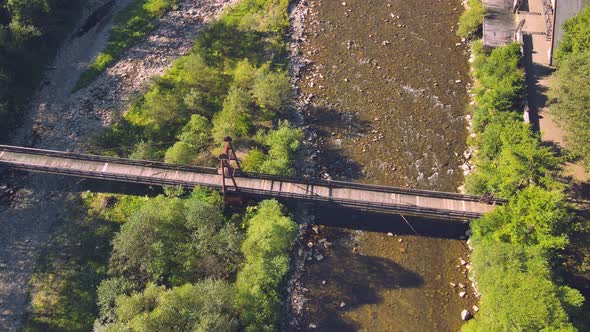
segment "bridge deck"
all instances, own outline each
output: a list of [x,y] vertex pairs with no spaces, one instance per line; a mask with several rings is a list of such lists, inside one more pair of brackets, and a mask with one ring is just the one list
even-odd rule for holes
[[[235,178],[240,192],[258,196],[282,198],[293,198],[302,200],[332,202],[346,206],[372,210],[385,210],[403,213],[459,219],[471,219],[476,218],[493,209],[493,205],[482,202],[475,196],[400,188],[331,181],[285,178],[259,174],[245,173]],[[42,172],[136,183],[159,185],[178,185],[190,188],[197,186],[221,188],[221,177],[214,168],[173,165],[155,162],[141,161],[87,155],[72,153],[5,146],[0,146],[0,164],[16,168]]]

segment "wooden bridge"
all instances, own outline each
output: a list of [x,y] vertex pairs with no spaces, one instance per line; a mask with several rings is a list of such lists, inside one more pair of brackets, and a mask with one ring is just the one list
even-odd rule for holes
[[[403,214],[461,220],[468,220],[480,217],[493,209],[495,204],[502,204],[503,200],[491,199],[484,202],[481,197],[461,194],[411,189],[327,180],[282,177],[263,174],[239,172],[234,178],[239,193],[252,196],[299,200],[328,203],[365,210],[391,212]],[[217,168],[179,165],[148,161],[133,160],[92,155],[0,145],[0,165],[24,170],[80,177],[162,186],[181,186],[189,189],[199,186],[221,189],[223,179]]]

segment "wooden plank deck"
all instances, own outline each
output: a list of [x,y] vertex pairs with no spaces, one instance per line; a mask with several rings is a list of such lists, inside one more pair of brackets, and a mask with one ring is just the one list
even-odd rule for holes
[[[358,188],[339,182],[324,181],[319,183],[308,183],[287,179],[258,178],[241,176],[235,178],[240,192],[267,197],[299,199],[313,201],[334,202],[342,205],[368,209],[397,211],[412,214],[434,216],[447,216],[452,219],[472,219],[491,211],[495,206],[464,195],[445,193],[414,191],[405,189],[389,190],[385,187],[375,187],[367,186]],[[221,188],[221,176],[208,169],[204,171],[196,171],[176,166],[156,163],[152,167],[147,163],[134,165],[134,161],[93,156],[88,158],[66,155],[42,155],[42,150],[20,151],[3,150],[0,145],[0,164],[11,167],[35,171],[118,181],[162,185],[179,185],[190,188],[197,186]]]

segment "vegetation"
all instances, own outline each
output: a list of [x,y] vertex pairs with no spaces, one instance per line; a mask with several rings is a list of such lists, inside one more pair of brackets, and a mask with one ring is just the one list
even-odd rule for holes
[[461,15],[459,19],[459,26],[457,31],[457,35],[463,38],[467,38],[471,39],[477,37],[481,33],[483,21],[486,10],[484,6],[480,0],[468,0],[466,9]]
[[247,331],[277,331],[281,311],[279,287],[289,269],[289,255],[294,243],[297,232],[297,226],[293,220],[285,215],[279,203],[274,200],[267,200],[258,205],[251,218],[246,221],[248,229],[246,238],[242,245],[242,251],[245,257],[245,264],[238,274],[236,283],[237,301],[241,319]]
[[467,178],[467,189],[476,194],[493,193],[509,199],[508,204],[471,223],[473,251],[472,262],[479,290],[482,294],[480,314],[463,327],[467,331],[510,330],[575,330],[569,318],[578,312],[584,300],[583,296],[576,290],[561,284],[554,270],[554,263],[569,243],[570,234],[574,231],[574,225],[562,187],[553,177],[559,161],[550,149],[542,146],[539,139],[522,120],[521,114],[524,91],[524,78],[520,63],[521,55],[518,45],[512,45],[485,52],[479,44],[475,44],[474,75],[477,81],[474,115],[475,129],[478,135],[472,143],[477,147],[476,171]]
[[169,71],[156,81],[154,86],[134,104],[119,122],[98,138],[97,145],[110,154],[167,161],[172,163],[214,165],[224,136],[232,137],[237,148],[247,153],[247,159],[252,161],[249,169],[280,174],[293,174],[292,162],[302,133],[289,127],[288,122],[278,121],[290,107],[294,92],[286,72],[287,62],[288,0],[242,0],[226,11],[219,20],[210,24],[195,41],[195,45],[189,54],[177,60]]
[[568,148],[575,154],[581,157],[587,170],[590,170],[590,92],[587,87],[590,83],[590,6],[588,6],[575,17],[570,19],[563,25],[564,31],[564,36],[556,52],[556,60],[558,68],[554,75],[554,82],[550,90],[550,97],[552,101],[551,110],[565,128],[567,133]]
[[118,224],[130,210],[142,202],[143,198],[124,197],[115,208],[106,208],[108,201],[116,197],[102,194],[86,194],[85,201],[72,195],[67,202],[64,217],[58,221],[52,230],[52,236],[39,259],[30,282],[31,288],[31,310],[26,323],[26,331],[45,331],[49,330],[74,331],[87,331],[91,329],[98,312],[96,289],[102,279],[107,276],[107,264],[111,249],[110,241],[118,229]]
[[75,87],[75,91],[86,86],[101,73],[126,50],[131,46],[139,41],[148,33],[154,29],[154,20],[162,16],[174,4],[175,0],[136,0],[116,15],[114,24],[111,30],[108,43],[103,51],[98,54],[96,58],[81,75]]
[[72,28],[74,20],[85,1],[47,0],[0,0],[0,136],[4,136],[9,128],[13,128],[17,120],[23,104],[33,90],[40,82],[43,67],[48,64],[65,34]]

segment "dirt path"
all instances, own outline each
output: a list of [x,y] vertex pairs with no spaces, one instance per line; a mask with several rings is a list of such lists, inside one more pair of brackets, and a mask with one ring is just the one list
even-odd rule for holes
[[[84,67],[105,45],[112,22],[112,13],[122,8],[133,0],[118,0],[112,11],[83,36],[69,38],[61,48],[52,67],[46,74],[44,84],[33,97],[23,125],[12,135],[11,144],[63,150],[82,150],[85,139],[112,123],[127,108],[129,97],[145,90],[152,76],[161,74],[169,67],[172,60],[188,52],[200,27],[221,12],[223,7],[237,0],[180,0],[177,8],[166,15],[159,23],[156,29],[142,42],[128,51],[125,55],[88,87],[71,95],[71,90]],[[10,199],[0,204],[0,331],[18,330],[27,307],[28,283],[39,251],[47,239],[52,224],[60,217],[66,192],[76,190],[75,180],[53,176],[6,172],[0,183],[1,191],[10,193]],[[96,0],[89,3],[81,21],[80,27],[93,11],[109,0]]]

